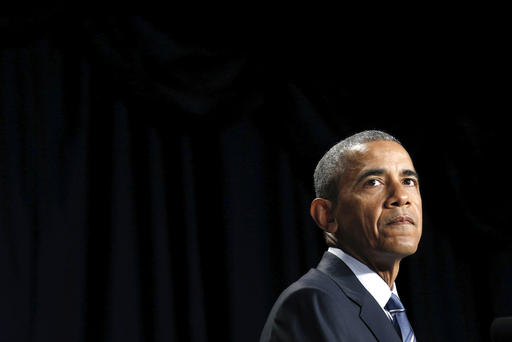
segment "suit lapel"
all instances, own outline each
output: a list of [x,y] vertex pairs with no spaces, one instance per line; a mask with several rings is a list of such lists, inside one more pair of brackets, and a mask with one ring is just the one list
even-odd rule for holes
[[393,326],[379,305],[344,262],[331,253],[325,252],[322,259],[317,267],[318,270],[326,274],[337,283],[338,287],[353,301],[360,306],[360,317],[378,340],[393,342],[401,342],[400,338],[394,329]]

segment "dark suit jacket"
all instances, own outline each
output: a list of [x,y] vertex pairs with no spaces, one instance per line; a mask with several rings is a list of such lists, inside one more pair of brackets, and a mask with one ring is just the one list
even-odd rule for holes
[[326,251],[317,268],[311,270],[301,278],[290,286],[279,296],[270,313],[261,335],[260,342],[277,341],[295,342],[300,341],[330,341],[369,342],[373,341],[390,342],[400,342],[401,340],[390,321],[377,302],[358,280],[352,271],[338,257]]

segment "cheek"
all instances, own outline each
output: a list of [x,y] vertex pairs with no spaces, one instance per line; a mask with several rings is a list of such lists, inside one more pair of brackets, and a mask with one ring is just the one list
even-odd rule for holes
[[417,197],[415,203],[417,219],[418,223],[418,227],[420,228],[420,233],[421,235],[422,221],[422,201],[420,196],[418,192]]
[[362,205],[358,208],[360,209],[359,215],[361,218],[361,227],[367,240],[371,243],[372,242],[378,240],[379,236],[379,222],[381,211],[380,207],[376,205]]
[[417,223],[419,237],[421,237],[422,233],[422,226],[423,228],[422,221],[422,215],[421,210],[418,216],[418,225]]
[[350,235],[351,239],[360,241],[365,245],[375,246],[379,237],[378,225],[381,212],[381,206],[378,199],[374,198],[370,199],[365,197],[356,197],[342,203],[344,204],[340,206],[339,217],[340,226],[345,230],[345,234]]

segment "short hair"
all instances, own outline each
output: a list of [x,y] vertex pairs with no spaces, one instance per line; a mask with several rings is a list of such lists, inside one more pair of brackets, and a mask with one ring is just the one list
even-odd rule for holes
[[[366,130],[352,135],[341,141],[329,149],[320,160],[315,168],[314,177],[314,185],[316,197],[324,198],[336,204],[339,190],[339,181],[347,162],[347,152],[357,145],[374,141],[392,141],[402,145],[398,139],[387,133],[377,130]],[[331,233],[324,231],[324,237],[328,246],[333,247],[337,247],[337,238]]]
[[352,135],[341,141],[329,149],[320,160],[317,165],[314,172],[314,185],[316,196],[330,201],[336,203],[339,190],[339,180],[345,168],[347,160],[347,151],[360,144],[375,141],[392,141],[402,145],[398,139],[387,133],[377,130],[366,130]]

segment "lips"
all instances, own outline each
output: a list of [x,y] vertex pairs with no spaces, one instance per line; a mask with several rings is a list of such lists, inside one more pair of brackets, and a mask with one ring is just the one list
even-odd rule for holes
[[414,225],[415,223],[414,219],[410,216],[406,215],[398,215],[393,217],[386,222],[387,225],[393,225],[410,224]]

